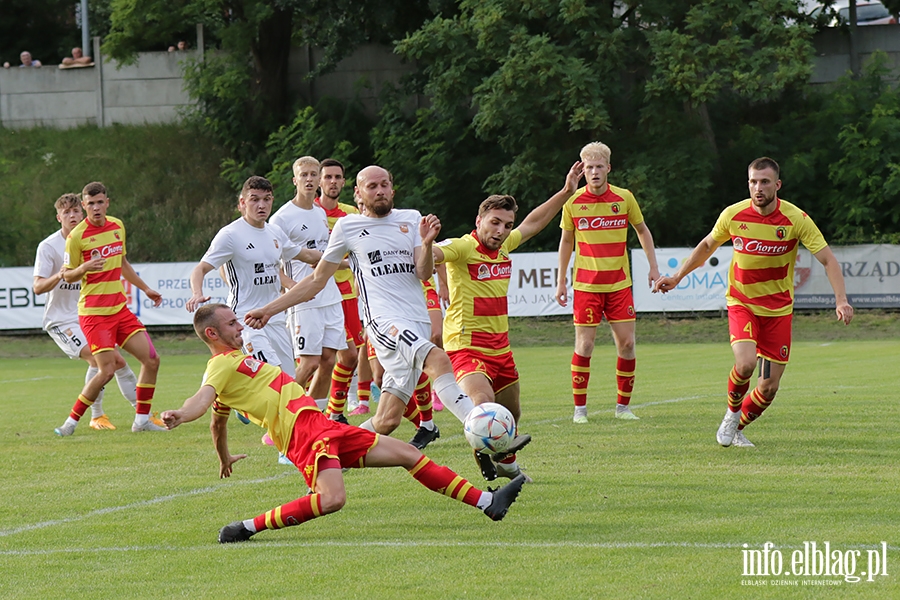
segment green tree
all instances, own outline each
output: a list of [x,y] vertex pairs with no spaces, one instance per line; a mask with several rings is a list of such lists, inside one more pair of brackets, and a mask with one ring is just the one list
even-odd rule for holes
[[[396,52],[418,64],[419,71],[407,91],[425,95],[432,103],[407,129],[409,137],[401,140],[396,126],[392,148],[421,149],[420,160],[440,147],[444,164],[461,164],[460,158],[476,156],[497,167],[481,180],[482,193],[501,192],[515,194],[527,209],[547,197],[585,142],[600,138],[613,148],[613,182],[633,189],[648,214],[667,220],[659,238],[663,243],[692,238],[702,231],[700,222],[722,202],[710,192],[722,188],[735,121],[717,118],[720,112],[743,120],[779,101],[781,96],[804,84],[810,72],[812,28],[800,18],[796,0],[765,0],[749,3],[739,0],[648,0],[628,2],[573,0],[463,0],[456,15],[436,17],[398,44]],[[453,123],[464,129],[455,136],[474,143],[452,147],[435,123]]]

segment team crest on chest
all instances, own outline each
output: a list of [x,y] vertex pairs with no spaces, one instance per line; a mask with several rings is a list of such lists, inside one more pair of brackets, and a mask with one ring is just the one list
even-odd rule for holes
[[276,249],[279,249],[279,244],[277,240],[278,239],[273,239],[274,245]]
[[618,214],[620,212],[620,208],[618,203],[614,203],[611,205],[611,209],[614,214]]
[[243,361],[244,366],[252,373],[256,373],[260,369],[261,365],[260,361],[257,360],[251,357],[246,357]]
[[776,235],[779,240],[783,240],[785,238],[786,234],[786,229],[783,227],[778,227],[776,230]]
[[744,247],[744,243],[743,239],[739,237],[735,237],[733,240],[733,245],[734,249],[738,251],[742,251]]
[[114,232],[114,235],[117,240],[121,240],[121,238],[118,232]]
[[405,234],[408,233],[409,229],[407,225],[405,224],[400,224],[399,227],[401,232]]

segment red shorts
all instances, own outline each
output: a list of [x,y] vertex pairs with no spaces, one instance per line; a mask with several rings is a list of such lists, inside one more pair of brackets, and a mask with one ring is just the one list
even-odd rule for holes
[[452,364],[456,380],[460,381],[467,376],[474,373],[482,373],[491,383],[493,391],[497,393],[518,382],[519,376],[511,351],[498,355],[487,355],[471,349],[465,349],[447,352]]
[[428,311],[441,311],[441,307],[440,300],[439,296],[436,290],[432,287],[425,288],[425,298]]
[[358,310],[358,298],[342,299],[342,308],[344,316],[344,324],[348,343],[353,343],[355,347],[360,348],[365,342],[365,338],[363,329]]
[[378,443],[378,434],[358,427],[347,425],[331,420],[318,410],[301,410],[298,415],[290,441],[285,454],[302,473],[309,487],[314,490],[317,475],[320,469],[333,468],[334,464],[329,459],[338,462],[340,467],[364,467],[364,456]]
[[599,325],[604,315],[608,323],[635,321],[635,315],[632,288],[628,287],[618,291],[603,293],[574,290],[573,309],[575,326],[595,326]]
[[123,346],[135,333],[147,330],[141,322],[127,307],[123,307],[119,312],[113,315],[79,315],[79,322],[82,330],[90,346],[92,354],[112,350],[117,346]]
[[782,316],[768,317],[755,315],[746,307],[739,305],[728,306],[728,313],[730,340],[732,344],[742,341],[752,341],[756,344],[758,356],[779,364],[787,364],[790,356],[791,338],[792,314]]

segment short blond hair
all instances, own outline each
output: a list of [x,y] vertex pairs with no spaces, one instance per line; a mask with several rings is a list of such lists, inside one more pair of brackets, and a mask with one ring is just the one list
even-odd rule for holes
[[611,154],[611,150],[607,145],[597,141],[586,144],[581,150],[580,155],[581,160],[584,161],[590,159],[604,159],[608,164]]
[[315,157],[309,156],[302,156],[294,161],[292,168],[293,173],[295,177],[299,176],[301,166],[306,165],[314,165],[317,171],[320,167],[320,163]]

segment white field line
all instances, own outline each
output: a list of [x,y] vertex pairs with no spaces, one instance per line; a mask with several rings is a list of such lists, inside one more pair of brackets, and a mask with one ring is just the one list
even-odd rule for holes
[[[305,537],[291,542],[265,542],[257,541],[237,545],[230,545],[228,549],[235,548],[258,550],[268,550],[272,548],[323,548],[344,547],[391,548],[510,548],[510,541],[487,542],[477,541],[433,541],[425,542],[406,539],[398,540],[335,542],[324,540],[315,541]],[[605,550],[675,548],[698,549],[744,549],[745,543],[657,542],[601,542],[593,543],[560,541],[562,542],[515,542],[513,547],[545,549],[564,548]],[[158,545],[111,547],[19,550],[0,551],[0,556],[35,556],[76,553],[75,554],[173,551],[196,552],[208,552],[213,543],[185,546]],[[881,550],[881,545],[868,544],[842,546],[842,549]],[[780,550],[795,550],[803,548],[802,544],[775,546]],[[754,549],[762,548],[763,542],[749,545]],[[893,551],[900,550],[898,546],[887,545],[887,549]]]
[[98,509],[79,515],[66,518],[40,522],[15,528],[0,530],[0,537],[4,537],[38,529],[76,522],[90,518],[116,512],[154,505],[186,497],[215,492],[223,488],[238,485],[250,485],[272,481],[294,474],[293,469],[280,474],[264,478],[242,481],[232,480],[231,482],[197,489],[175,494],[167,495],[125,505]]

